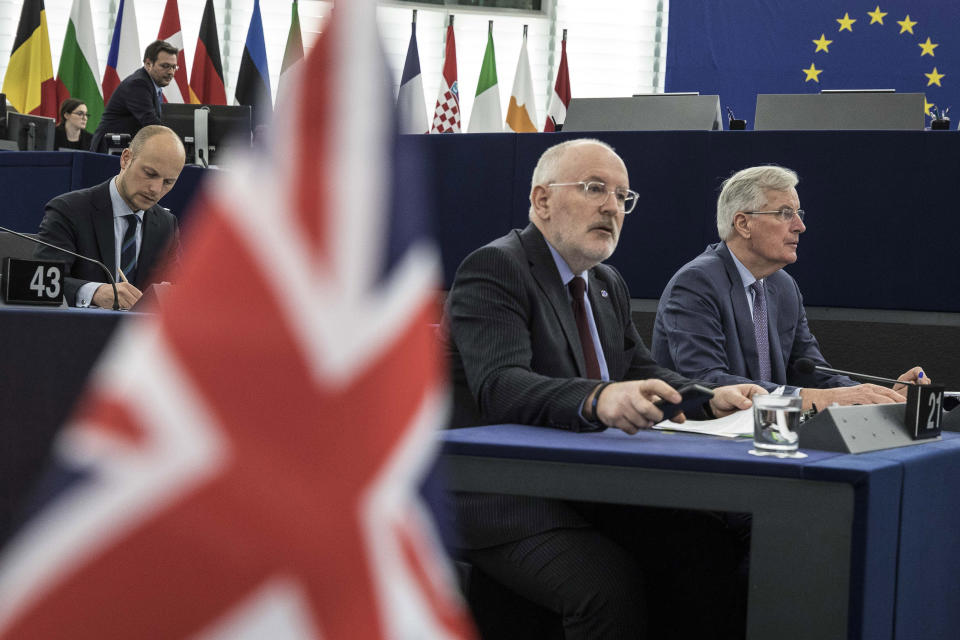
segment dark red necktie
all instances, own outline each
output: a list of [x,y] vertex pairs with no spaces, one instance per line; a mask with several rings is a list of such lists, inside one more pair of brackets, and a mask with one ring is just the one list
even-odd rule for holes
[[586,288],[586,283],[582,277],[575,276],[568,285],[572,298],[572,306],[577,325],[580,340],[586,366],[587,378],[601,380],[602,378],[599,363],[590,331],[584,301],[584,296]]

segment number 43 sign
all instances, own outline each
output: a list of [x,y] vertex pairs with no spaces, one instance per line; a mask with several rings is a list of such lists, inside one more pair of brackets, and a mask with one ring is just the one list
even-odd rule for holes
[[64,306],[63,285],[63,277],[64,263],[17,259],[8,257],[3,260],[2,287],[3,298],[6,304],[55,306]]
[[946,387],[931,385],[908,386],[908,390],[905,421],[908,430],[912,435],[914,439],[923,439],[937,437],[941,432],[942,404]]

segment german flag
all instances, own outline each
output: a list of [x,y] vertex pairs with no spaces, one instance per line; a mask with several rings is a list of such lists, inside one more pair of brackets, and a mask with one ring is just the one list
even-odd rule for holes
[[50,43],[43,0],[24,0],[14,45],[4,79],[2,89],[9,103],[20,112],[56,118],[58,109],[56,87],[53,72]]
[[190,89],[190,102],[194,104],[213,104],[226,105],[226,98],[218,36],[213,4],[212,0],[207,0],[201,22],[189,85]]

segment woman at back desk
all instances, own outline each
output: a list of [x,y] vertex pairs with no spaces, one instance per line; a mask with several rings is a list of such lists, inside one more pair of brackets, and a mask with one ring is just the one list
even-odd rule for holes
[[88,118],[88,112],[86,104],[76,98],[68,98],[61,103],[59,113],[60,117],[55,132],[54,150],[64,149],[89,150],[91,145],[92,135],[86,129]]

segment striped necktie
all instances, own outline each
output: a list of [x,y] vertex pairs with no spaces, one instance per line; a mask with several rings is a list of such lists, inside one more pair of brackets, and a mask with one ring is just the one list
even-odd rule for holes
[[127,221],[128,225],[121,246],[121,254],[119,264],[127,280],[132,284],[136,282],[137,268],[137,231],[140,220],[138,216],[132,213],[123,216]]
[[771,381],[772,377],[771,369],[767,311],[764,285],[762,281],[756,280],[749,286],[754,293],[753,314],[755,338],[759,362],[759,378],[764,381]]

